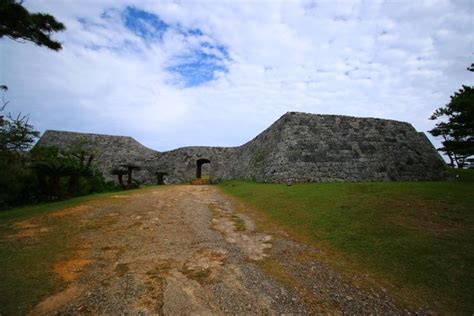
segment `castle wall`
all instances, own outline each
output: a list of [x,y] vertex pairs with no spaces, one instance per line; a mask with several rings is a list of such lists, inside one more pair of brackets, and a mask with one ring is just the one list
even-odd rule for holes
[[197,159],[206,159],[210,160],[210,179],[214,182],[218,182],[234,178],[233,168],[237,161],[236,152],[236,148],[212,147],[185,147],[170,151],[161,153],[158,158],[154,163],[155,169],[168,174],[167,179],[168,183],[175,183],[190,182],[196,175]]
[[56,146],[63,150],[68,150],[76,146],[83,146],[86,150],[94,155],[93,165],[101,171],[107,181],[116,181],[116,176],[111,175],[111,170],[124,164],[133,164],[142,168],[134,173],[134,179],[141,183],[153,183],[156,177],[150,171],[148,167],[156,158],[159,152],[155,151],[144,146],[131,137],[70,132],[62,131],[48,130],[43,135],[35,146]]
[[445,178],[446,174],[443,160],[423,133],[419,133],[408,123],[390,120],[332,115],[318,115],[305,113],[289,112],[252,140],[239,147],[186,147],[164,152],[158,152],[145,147],[130,137],[88,134],[54,131],[47,131],[38,142],[40,146],[58,146],[63,149],[80,140],[98,152],[95,163],[107,179],[115,179],[109,172],[120,164],[130,163],[140,166],[141,170],[134,175],[134,179],[143,184],[154,184],[157,180],[156,172],[167,172],[167,183],[189,182],[196,176],[196,164],[198,159],[210,159],[210,178],[213,183],[231,179],[250,179],[262,182],[306,182],[434,180]]

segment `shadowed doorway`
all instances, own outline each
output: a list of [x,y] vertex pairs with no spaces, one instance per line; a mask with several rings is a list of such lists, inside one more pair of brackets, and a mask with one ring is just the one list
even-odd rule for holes
[[166,184],[166,178],[168,175],[168,173],[166,172],[158,172],[156,173],[157,179],[157,183],[158,185],[162,185]]
[[205,178],[209,178],[210,165],[206,165],[203,169],[203,165],[208,164],[210,164],[210,160],[206,159],[199,159],[197,160],[196,169],[196,178],[199,179],[205,177]]

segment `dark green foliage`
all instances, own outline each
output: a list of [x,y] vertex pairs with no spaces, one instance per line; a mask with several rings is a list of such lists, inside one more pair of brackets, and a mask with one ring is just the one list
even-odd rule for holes
[[25,158],[19,154],[7,154],[3,153],[0,158],[0,209],[3,209],[7,207],[26,203],[36,201],[39,195],[37,178],[31,169],[27,167]]
[[[39,134],[28,122],[28,118],[20,114],[14,118],[9,114],[6,116],[0,115],[0,209],[36,200],[38,195],[36,178],[28,167],[28,162],[26,150],[29,149]],[[3,111],[8,102],[4,101],[0,111]],[[1,90],[7,90],[6,87]]]
[[[90,166],[95,153],[84,149],[81,144],[64,152],[56,148],[38,148],[31,152],[28,152],[40,134],[29,124],[28,117],[20,114],[14,117],[9,114],[0,116],[0,209],[44,199],[58,199],[108,190],[112,187],[105,183],[101,174]],[[0,0],[0,38],[6,37],[20,42],[29,41],[56,51],[62,48],[60,43],[51,39],[52,33],[65,30],[65,26],[49,14],[41,13],[31,13],[23,7],[22,1],[12,0]],[[4,104],[0,104],[0,111],[3,111],[8,103],[2,100]],[[0,84],[0,90],[7,91],[8,87]]]
[[0,116],[0,150],[17,151],[24,151],[28,149],[32,146],[36,139],[39,135],[39,132],[35,131],[32,125],[30,125],[27,116],[22,116],[20,113],[16,118],[10,116],[10,115],[6,117]]
[[39,46],[45,46],[56,51],[60,50],[62,47],[60,43],[51,39],[51,33],[65,30],[65,26],[51,15],[43,13],[31,13],[23,7],[21,1],[11,0],[0,0],[0,39],[4,36],[19,41],[29,41],[34,43]]
[[56,147],[35,147],[31,152],[32,167],[36,174],[43,198],[50,199],[57,199],[88,194],[95,192],[103,192],[111,188],[105,182],[101,173],[90,165],[94,159],[94,155],[85,151],[82,147],[73,146],[71,150],[63,151]]
[[55,147],[36,147],[29,152],[17,153],[9,153],[0,159],[0,209],[2,209],[33,202],[55,200],[101,192],[117,190],[116,186],[112,183],[106,183],[101,173],[90,165],[93,159],[88,157],[87,164],[70,152],[64,152]]
[[[0,152],[15,152],[29,150],[39,135],[39,132],[35,130],[33,126],[29,124],[29,117],[20,113],[14,118],[10,113],[6,115],[0,115]],[[3,105],[1,106],[0,111],[4,111],[8,102],[3,101]]]
[[[443,147],[437,149],[443,152],[449,157],[452,167],[456,164],[458,168],[462,168],[465,163],[465,159],[474,154],[474,87],[467,86],[463,86],[459,91],[454,93],[449,104],[436,110],[430,118],[432,120],[437,120],[445,117],[447,121],[437,123],[434,129],[428,131],[434,136],[438,136],[443,138]],[[467,70],[474,71],[472,64]]]
[[452,169],[448,171],[450,172],[450,180],[454,182],[463,182],[461,183],[467,182],[474,183],[474,170],[470,169]]
[[[114,185],[106,184],[101,173],[93,168],[91,164],[96,154],[94,148],[88,148],[84,142],[79,141],[63,151],[55,147],[37,147],[32,150],[28,151],[36,140],[39,134],[29,122],[28,117],[20,114],[14,117],[9,114],[5,116],[0,116],[0,209],[43,200],[53,200],[88,194],[96,192],[102,192],[114,189]],[[4,110],[8,102],[3,102],[0,111]],[[4,91],[8,90],[0,87]]]

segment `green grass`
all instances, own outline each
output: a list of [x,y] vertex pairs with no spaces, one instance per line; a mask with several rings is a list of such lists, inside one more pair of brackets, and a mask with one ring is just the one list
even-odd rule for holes
[[[68,217],[56,218],[41,216],[51,212],[96,200],[105,199],[115,195],[142,193],[157,187],[148,187],[143,189],[90,195],[58,202],[37,204],[8,210],[0,212],[0,315],[23,315],[33,307],[46,296],[58,290],[62,289],[65,285],[52,270],[53,263],[68,257],[79,245],[78,235],[85,230],[97,228],[92,226],[80,227],[73,221],[68,220]],[[12,240],[4,237],[15,233],[12,223],[31,218],[37,218],[44,227],[49,227],[49,231],[36,237]]]
[[110,197],[116,195],[141,193],[158,188],[163,186],[148,186],[143,188],[123,191],[118,191],[103,193],[93,194],[70,199],[53,202],[36,203],[30,205],[13,208],[5,210],[0,210],[0,225],[27,218],[33,216],[45,214],[60,209],[74,206],[86,202]]
[[474,169],[449,169],[450,174],[453,179],[451,180],[458,182],[474,182]]
[[53,263],[62,259],[73,250],[75,245],[74,238],[77,234],[78,228],[71,225],[57,225],[60,220],[52,220],[48,223],[55,229],[40,239],[28,238],[18,241],[0,240],[0,265],[1,269],[0,282],[0,314],[5,315],[16,315],[24,314],[29,310],[46,295],[60,289],[63,285],[60,279],[56,276],[52,270]]
[[279,184],[260,184],[252,182],[231,181],[219,185],[224,191],[239,198],[256,207],[267,221],[277,224],[302,239],[329,251],[336,256],[341,269],[358,273],[369,273],[384,284],[392,284],[403,300],[414,302],[427,302],[440,310],[473,313],[474,306],[474,172],[470,170],[459,170],[460,179],[440,182],[335,183],[317,184],[295,184],[291,186]]

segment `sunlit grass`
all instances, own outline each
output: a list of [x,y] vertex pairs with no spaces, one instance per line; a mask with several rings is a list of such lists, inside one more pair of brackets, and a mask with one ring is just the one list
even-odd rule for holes
[[280,184],[260,184],[252,182],[231,181],[220,185],[224,191],[241,199],[252,205],[269,221],[280,225],[297,236],[318,246],[330,250],[347,264],[341,268],[357,273],[362,269],[395,286],[406,296],[417,295],[420,301],[428,302],[447,311],[474,312],[474,174],[472,170],[455,171],[461,176],[456,180],[438,182],[335,183],[317,184],[295,184],[291,186]]

